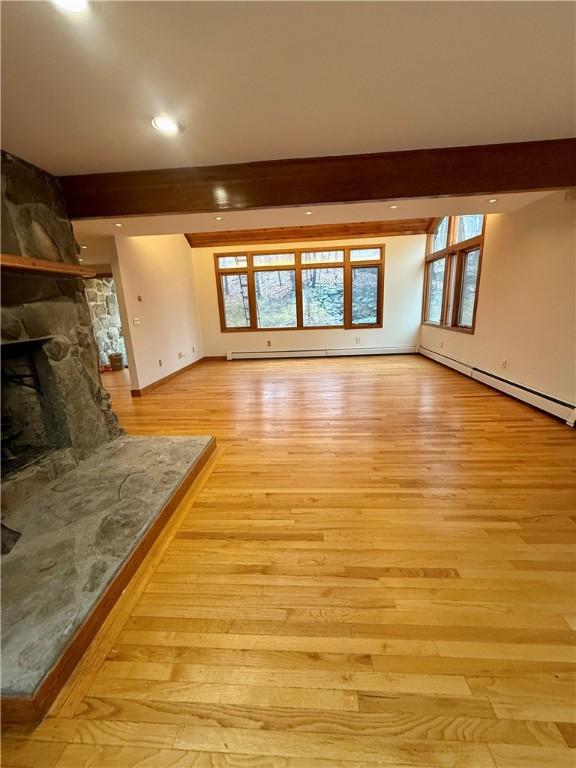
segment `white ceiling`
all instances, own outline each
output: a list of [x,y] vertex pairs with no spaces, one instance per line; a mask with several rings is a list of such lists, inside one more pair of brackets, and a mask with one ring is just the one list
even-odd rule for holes
[[[2,3],[2,110],[3,148],[54,173],[65,174],[228,163],[294,157],[356,153],[568,137],[575,133],[575,4],[561,2],[92,2],[86,14],[67,14],[47,2],[15,1]],[[186,123],[186,131],[175,139],[161,136],[149,126],[153,114],[166,111]]]
[[[399,201],[395,209],[390,208],[391,201],[386,202],[280,208],[229,212],[225,213],[221,222],[216,221],[215,214],[195,214],[147,216],[117,219],[101,219],[81,220],[74,222],[75,236],[80,243],[89,244],[93,237],[152,235],[221,231],[273,227],[283,227],[406,219],[470,213],[509,213],[553,193],[546,191],[498,195],[496,203],[490,204],[487,196],[424,198]],[[115,223],[122,223],[122,229],[116,228]],[[307,210],[312,211],[312,215],[306,215]]]

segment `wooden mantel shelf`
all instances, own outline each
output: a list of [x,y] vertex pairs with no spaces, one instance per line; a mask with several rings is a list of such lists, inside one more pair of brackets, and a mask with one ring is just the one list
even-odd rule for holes
[[97,274],[94,270],[77,264],[71,264],[41,259],[5,254],[0,254],[0,266],[4,269],[13,271],[32,272],[39,274],[43,274],[64,277],[75,277],[86,278],[93,277]]

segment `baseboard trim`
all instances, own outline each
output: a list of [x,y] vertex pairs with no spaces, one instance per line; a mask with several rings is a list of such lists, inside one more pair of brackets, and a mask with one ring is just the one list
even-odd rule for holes
[[204,360],[208,359],[210,358],[199,358],[199,359],[172,373],[140,389],[131,389],[130,393],[132,397],[140,397],[148,393],[163,384],[171,380],[181,374],[189,370]]
[[544,393],[467,364],[455,359],[424,347],[419,347],[419,353],[441,364],[451,368],[475,380],[562,420],[568,425],[573,427],[576,419],[576,406]]
[[415,346],[404,346],[402,347],[345,348],[336,348],[338,349],[327,348],[303,350],[290,350],[231,352],[227,353],[226,359],[230,361],[248,359],[274,359],[324,357],[365,356],[396,354],[416,354],[419,348]]
[[216,449],[216,442],[213,438],[207,445],[198,460],[185,476],[140,542],[121,568],[116,576],[84,622],[70,641],[60,659],[44,679],[31,697],[2,696],[0,702],[3,721],[11,723],[29,723],[41,720],[61,690],[89,645],[135,573],[182,500]]

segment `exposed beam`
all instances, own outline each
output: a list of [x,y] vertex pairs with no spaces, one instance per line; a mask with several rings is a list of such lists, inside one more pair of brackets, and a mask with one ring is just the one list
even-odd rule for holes
[[368,222],[269,228],[190,233],[186,237],[191,247],[219,246],[249,244],[270,244],[288,242],[359,238],[422,234],[427,234],[434,219],[425,218],[391,221],[374,221]]
[[393,152],[374,154],[280,160],[244,164],[69,176],[60,177],[70,218],[93,218],[180,213],[193,213],[278,207],[412,198],[504,193],[569,187],[576,184],[576,138],[558,140]]

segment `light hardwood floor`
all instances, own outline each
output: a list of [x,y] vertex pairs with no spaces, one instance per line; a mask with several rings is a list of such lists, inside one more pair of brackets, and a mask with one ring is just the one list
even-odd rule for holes
[[214,434],[220,447],[119,603],[42,725],[34,729],[11,725],[5,732],[3,766],[54,768],[255,766],[271,768],[327,768],[373,766],[435,768],[573,768],[576,762],[575,654],[575,433],[565,425],[420,356],[202,363],[140,399],[131,400],[124,373],[104,377],[123,425],[131,434]]

